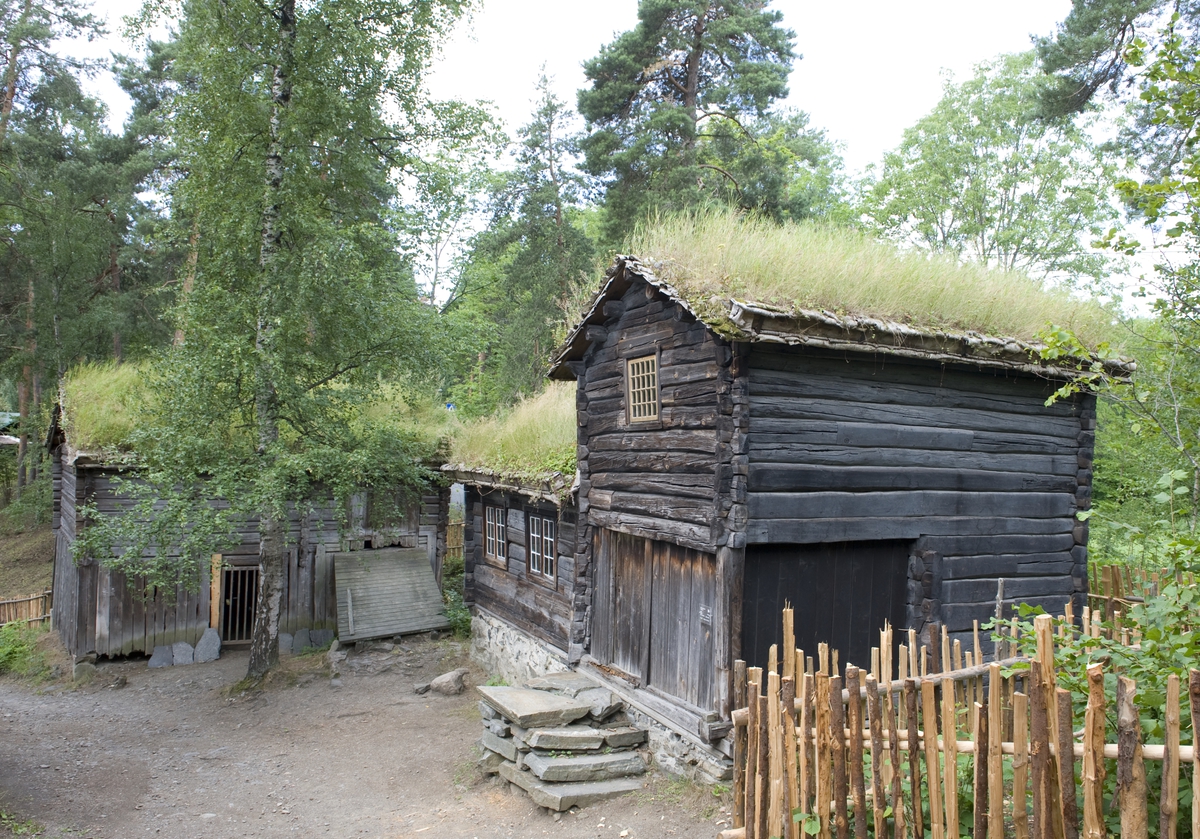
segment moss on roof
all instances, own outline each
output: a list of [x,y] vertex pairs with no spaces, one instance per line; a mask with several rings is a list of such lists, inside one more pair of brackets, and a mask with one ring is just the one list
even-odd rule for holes
[[661,218],[638,229],[628,243],[627,252],[638,256],[662,280],[673,286],[695,311],[717,328],[728,313],[730,299],[788,310],[824,310],[838,314],[890,320],[927,330],[971,331],[1032,342],[1050,323],[1073,330],[1086,345],[1095,345],[1112,337],[1115,315],[1094,300],[1037,281],[1021,273],[1004,271],[942,255],[900,248],[853,229],[812,222],[780,225],[727,212],[711,212]]
[[577,422],[574,383],[553,382],[540,393],[494,415],[464,425],[453,440],[451,461],[455,467],[466,470],[492,473],[520,481],[542,481],[558,473],[572,480],[576,467]]
[[75,450],[99,454],[118,455],[129,452],[129,437],[147,409],[147,392],[144,386],[146,368],[144,364],[121,364],[112,362],[82,364],[68,370],[63,380],[60,393],[61,423],[70,447]]

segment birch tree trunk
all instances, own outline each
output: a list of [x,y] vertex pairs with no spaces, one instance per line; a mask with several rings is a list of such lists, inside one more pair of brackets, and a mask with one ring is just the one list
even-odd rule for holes
[[[295,0],[281,0],[272,13],[279,26],[279,53],[272,69],[272,97],[268,147],[265,159],[265,190],[261,225],[259,306],[256,329],[255,407],[257,417],[258,449],[260,458],[268,459],[279,436],[279,413],[274,355],[275,301],[278,294],[277,267],[282,237],[281,221],[285,162],[281,134],[283,119],[290,105],[292,89],[291,78],[296,30]],[[263,509],[260,516],[260,578],[248,673],[249,678],[261,678],[279,661],[278,638],[283,579],[286,521],[281,519],[279,510]]]

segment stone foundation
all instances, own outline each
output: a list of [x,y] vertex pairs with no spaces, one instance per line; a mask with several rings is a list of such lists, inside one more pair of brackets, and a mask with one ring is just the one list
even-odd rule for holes
[[473,611],[470,656],[492,676],[498,676],[510,685],[517,685],[547,674],[568,670],[565,652],[556,649],[536,639],[485,611],[476,607]]
[[[517,685],[547,674],[568,670],[566,654],[537,640],[484,610],[476,608],[472,623],[471,657],[491,675],[498,676],[510,685]],[[648,747],[658,768],[664,772],[707,784],[726,783],[732,778],[732,763],[715,749],[683,735],[630,704],[625,711],[632,725],[648,730]]]

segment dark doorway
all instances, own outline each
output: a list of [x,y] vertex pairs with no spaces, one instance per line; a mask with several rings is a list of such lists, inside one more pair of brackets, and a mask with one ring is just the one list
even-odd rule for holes
[[226,567],[223,576],[221,630],[221,644],[229,644],[250,643],[252,635],[259,582],[259,570],[256,566]]
[[852,663],[866,670],[871,665],[870,650],[879,643],[879,631],[887,620],[897,629],[905,626],[909,541],[876,541],[800,545],[751,545],[746,550],[741,656],[750,666],[767,666],[770,645],[782,642],[782,609],[788,600],[794,609],[796,645],[815,659],[819,642],[839,651],[839,664]]

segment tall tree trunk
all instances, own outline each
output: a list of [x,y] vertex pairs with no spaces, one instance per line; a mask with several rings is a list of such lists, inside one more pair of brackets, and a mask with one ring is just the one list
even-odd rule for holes
[[35,284],[31,273],[28,281],[25,348],[27,357],[18,382],[18,410],[20,418],[20,425],[17,460],[17,491],[19,495],[22,488],[28,484],[30,477],[28,468],[29,434],[31,407],[34,379],[33,360],[36,349],[36,341],[34,329]]
[[[279,54],[273,67],[271,112],[267,153],[265,159],[265,189],[261,231],[259,308],[256,327],[255,405],[257,417],[258,448],[265,467],[279,435],[279,422],[274,362],[274,300],[281,291],[278,287],[277,266],[282,236],[281,225],[284,167],[281,127],[292,97],[291,74],[296,33],[295,0],[281,0],[273,15],[279,26]],[[285,521],[277,509],[264,509],[260,516],[260,582],[248,673],[250,678],[260,678],[279,662],[278,637],[283,578]]]
[[[3,81],[3,98],[0,102],[0,143],[4,140],[12,111],[15,103],[16,90],[19,74],[19,61],[23,44],[15,38],[9,46]],[[32,0],[25,0],[20,16],[13,30],[19,35],[24,29],[32,10]]]
[[[199,231],[198,221],[194,220],[189,240],[189,247],[181,292],[181,302],[186,300],[193,290],[197,271]],[[183,328],[176,328],[174,335],[174,345],[179,347],[184,341],[184,332]]]
[[[119,295],[121,288],[120,282],[121,278],[121,270],[118,258],[117,244],[111,244],[110,249],[110,272],[114,302]],[[119,326],[120,320],[114,317],[112,337],[113,354],[114,360],[118,363],[122,361],[123,351],[122,338]]]

